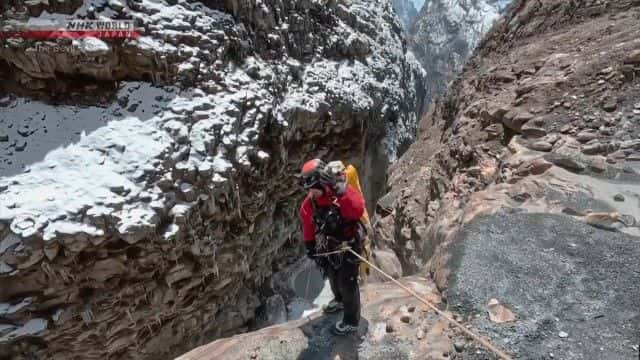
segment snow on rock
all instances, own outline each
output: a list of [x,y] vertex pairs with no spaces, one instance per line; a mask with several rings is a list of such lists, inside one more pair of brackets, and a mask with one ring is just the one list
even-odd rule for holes
[[108,44],[101,40],[96,38],[87,38],[74,41],[74,45],[77,46],[80,51],[88,56],[100,56],[108,54],[111,50]]
[[433,0],[426,3],[417,16],[410,30],[411,48],[423,65],[428,74],[431,86],[427,90],[427,102],[443,94],[449,81],[461,70],[465,62],[502,12],[510,4],[512,0]]
[[401,21],[404,28],[408,30],[411,26],[414,20],[418,14],[418,10],[416,10],[415,4],[410,0],[392,0],[393,7],[395,11],[398,15]]
[[[224,2],[68,0],[53,2],[18,1],[10,8],[0,4],[1,15],[38,21],[77,18],[131,18],[142,24],[141,38],[128,40],[86,39],[62,43],[75,51],[54,52],[57,42],[8,41],[0,50],[2,87],[9,95],[0,99],[0,301],[17,310],[0,323],[0,349],[8,344],[13,356],[59,359],[78,357],[85,359],[123,358],[142,359],[166,358],[221,336],[243,331],[254,318],[259,296],[272,274],[290,263],[291,256],[298,256],[296,203],[299,193],[293,176],[303,161],[313,156],[354,160],[359,167],[365,163],[396,158],[415,135],[417,118],[422,106],[424,72],[407,48],[397,19],[388,0],[339,2],[250,0]],[[37,343],[24,340],[31,337],[41,338]]]

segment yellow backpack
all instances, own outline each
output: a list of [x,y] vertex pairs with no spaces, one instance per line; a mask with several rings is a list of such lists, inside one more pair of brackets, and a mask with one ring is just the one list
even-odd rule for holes
[[[346,183],[358,191],[364,197],[359,180],[359,177],[356,168],[351,164],[345,167],[343,161],[334,161],[327,164],[333,173],[343,178]],[[361,224],[364,232],[362,242],[362,256],[369,261],[371,257],[371,246],[370,237],[371,228],[370,219],[365,205],[364,213],[360,219]],[[366,263],[360,261],[360,267],[359,271],[361,280],[364,280],[364,277],[369,275],[370,269]]]

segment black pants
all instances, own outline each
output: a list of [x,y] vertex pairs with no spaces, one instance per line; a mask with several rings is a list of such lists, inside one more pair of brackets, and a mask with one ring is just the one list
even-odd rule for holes
[[343,322],[350,325],[358,326],[360,318],[360,294],[358,281],[359,265],[348,261],[343,261],[340,267],[336,269],[329,265],[324,267],[327,273],[330,283],[331,289],[334,295],[336,301],[341,302],[344,306]]

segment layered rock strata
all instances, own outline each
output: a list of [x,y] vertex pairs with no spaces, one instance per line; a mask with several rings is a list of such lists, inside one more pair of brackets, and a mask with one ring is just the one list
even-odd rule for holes
[[[640,28],[640,3],[636,1],[520,1],[516,2],[484,40],[445,99],[437,103],[421,121],[418,139],[391,169],[390,192],[377,202],[375,226],[378,245],[399,258],[405,273],[423,273],[419,285],[434,283],[431,293],[442,297],[429,299],[451,312],[455,318],[516,358],[628,359],[638,355],[640,280],[640,233],[638,228],[640,192],[639,140],[640,132],[640,44],[636,38]],[[181,359],[234,358],[298,359],[302,358],[381,359],[497,359],[495,355],[465,339],[428,311],[423,312],[436,321],[425,321],[411,312],[413,298],[393,302],[386,297],[398,289],[387,283],[366,285],[362,290],[365,305],[363,325],[356,337],[331,337],[326,335],[334,318],[307,319],[224,340],[187,352]],[[429,335],[435,334],[445,341],[440,346]],[[375,300],[390,307],[376,307]]]

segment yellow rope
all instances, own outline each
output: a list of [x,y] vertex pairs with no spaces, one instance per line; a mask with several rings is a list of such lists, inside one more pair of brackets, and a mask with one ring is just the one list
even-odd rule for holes
[[346,247],[329,253],[319,254],[317,256],[329,255],[334,253],[345,252],[349,252],[376,270],[389,280],[429,307],[446,320],[461,330],[467,335],[478,342],[486,348],[496,354],[501,360],[512,360],[512,358],[502,350],[490,343],[488,340],[468,329],[445,313],[439,309],[434,305],[425,299],[421,297],[415,292],[392,277],[360,255],[349,247]]

